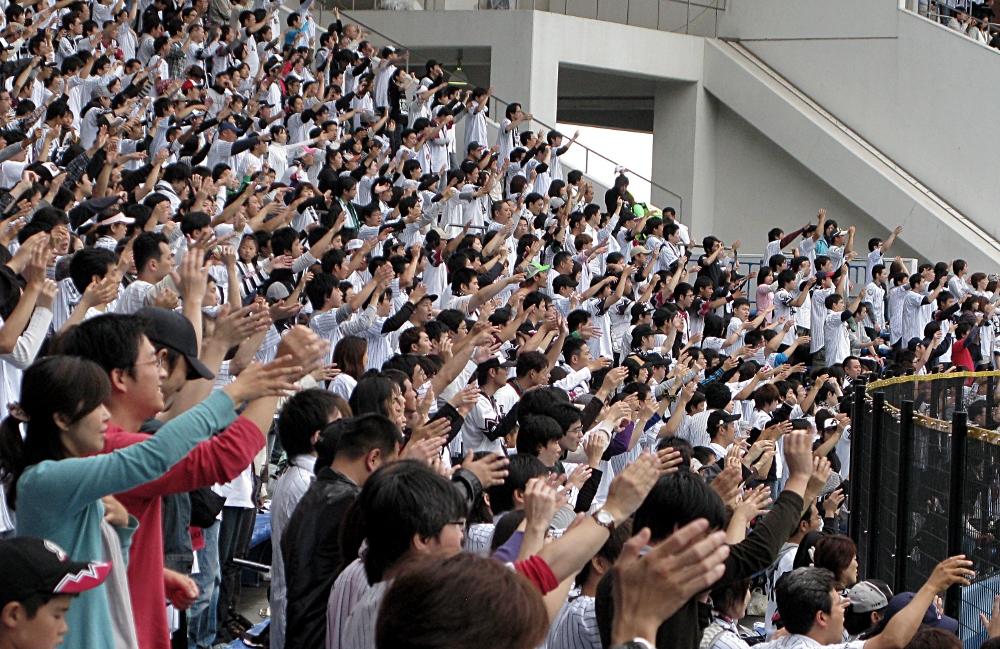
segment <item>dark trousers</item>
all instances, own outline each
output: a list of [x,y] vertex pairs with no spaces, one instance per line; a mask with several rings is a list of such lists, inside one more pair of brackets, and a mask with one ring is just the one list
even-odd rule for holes
[[216,642],[230,642],[226,626],[230,610],[238,612],[242,569],[232,561],[237,558],[242,559],[246,557],[253,531],[256,510],[251,508],[231,507],[224,507],[219,534],[219,558],[222,579],[220,589],[217,612],[218,621]]

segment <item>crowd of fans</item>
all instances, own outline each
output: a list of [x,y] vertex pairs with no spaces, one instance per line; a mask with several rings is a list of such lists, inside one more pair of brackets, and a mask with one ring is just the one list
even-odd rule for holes
[[963,34],[976,41],[994,48],[1000,48],[1000,40],[996,26],[995,0],[984,0],[978,3],[967,0],[941,0],[937,1],[925,0],[906,0],[914,11],[944,24],[951,29]]
[[[576,138],[528,129],[532,116],[512,103],[491,138],[486,107],[492,89],[455,87],[436,61],[414,76],[401,65],[407,53],[373,46],[357,25],[316,26],[306,3],[283,19],[272,4],[251,7],[219,1],[46,1],[8,5],[0,36],[0,417],[0,647],[7,649],[207,649],[239,638],[275,649],[643,646],[726,649],[766,640],[771,648],[870,643],[870,649],[953,646],[958,638],[935,597],[972,577],[970,560],[944,557],[920,591],[893,595],[884,585],[859,581],[854,544],[846,536],[852,382],[862,375],[996,366],[995,281],[959,260],[907,269],[886,255],[902,228],[868,242],[864,285],[848,281],[857,233],[820,214],[794,233],[773,229],[758,242],[766,251],[756,278],[740,274],[740,244],[709,235],[696,243],[673,211],[636,203],[622,172],[604,196],[560,160]],[[252,638],[239,611],[240,567],[265,496],[271,526],[270,625]],[[765,613],[765,637],[739,627],[749,605]]]

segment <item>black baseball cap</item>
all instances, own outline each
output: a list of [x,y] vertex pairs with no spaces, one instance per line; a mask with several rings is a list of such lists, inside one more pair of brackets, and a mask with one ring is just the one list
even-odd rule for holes
[[81,562],[70,561],[68,554],[57,544],[49,540],[26,537],[19,537],[5,541],[0,541],[0,565],[4,566],[4,579],[0,580],[0,609],[12,602],[21,602],[36,594],[51,595],[74,595],[101,585],[111,572],[112,563],[103,561]]
[[148,324],[145,331],[146,335],[152,343],[172,349],[185,357],[189,368],[187,380],[206,379],[214,379],[215,375],[198,359],[198,346],[197,339],[193,326],[188,319],[181,314],[174,311],[156,307],[144,307],[136,313],[145,319]]
[[732,414],[720,409],[712,412],[709,416],[707,422],[707,429],[710,435],[714,431],[723,423],[728,423],[737,421],[742,417],[737,414]]

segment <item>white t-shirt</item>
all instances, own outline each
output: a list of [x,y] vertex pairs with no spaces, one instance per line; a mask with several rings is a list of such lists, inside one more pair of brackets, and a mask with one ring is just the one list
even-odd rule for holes
[[828,296],[834,293],[836,288],[832,287],[828,289],[813,289],[811,297],[812,302],[811,309],[811,338],[810,349],[811,353],[815,353],[824,348],[824,334],[827,311],[825,301]]
[[836,312],[828,311],[824,323],[824,338],[825,360],[827,367],[840,363],[850,354],[850,343],[845,322],[842,318],[843,312]]

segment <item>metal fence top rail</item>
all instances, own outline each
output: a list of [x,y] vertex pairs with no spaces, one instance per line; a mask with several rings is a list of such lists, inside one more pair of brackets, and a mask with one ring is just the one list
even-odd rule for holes
[[922,375],[911,375],[895,377],[873,381],[867,383],[867,390],[872,390],[899,384],[910,382],[920,382],[961,378],[977,378],[1000,377],[1000,371],[974,372],[951,372]]
[[[870,405],[872,401],[871,395],[874,390],[908,383],[925,382],[954,379],[977,378],[995,378],[1000,379],[1000,371],[972,372],[952,372],[923,375],[914,375],[888,378],[867,383],[865,401]],[[948,434],[952,434],[952,423],[947,420],[931,417],[918,413],[913,413],[914,423],[928,429]],[[976,426],[968,422],[967,427],[968,437],[1000,447],[1000,432]],[[899,421],[900,415],[900,409],[887,401],[883,406],[890,416]]]

